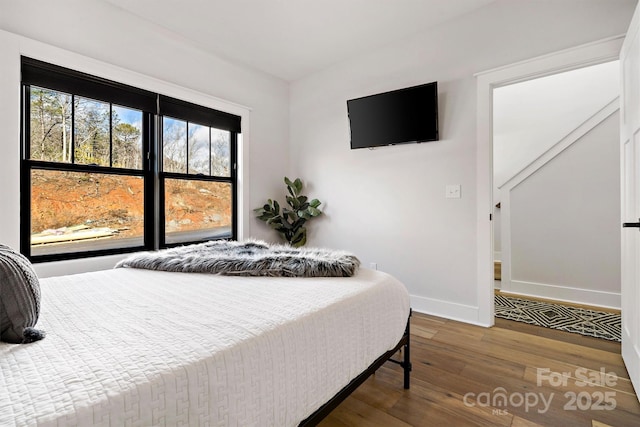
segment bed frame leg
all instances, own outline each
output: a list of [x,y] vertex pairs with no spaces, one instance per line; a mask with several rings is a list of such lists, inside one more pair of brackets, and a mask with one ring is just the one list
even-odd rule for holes
[[404,359],[401,365],[404,370],[404,389],[410,389],[410,374],[412,367],[410,360],[410,319],[412,314],[412,310],[410,308],[409,320],[408,318],[406,329],[406,335],[407,339],[404,348]]
[[404,376],[404,389],[410,389],[410,373],[412,370],[412,365],[410,359],[410,319],[412,314],[412,310],[410,308],[409,318],[407,319],[407,323],[403,337],[392,352],[395,356],[399,351],[403,356],[403,360],[398,360],[391,358],[387,360],[399,365],[403,368]]

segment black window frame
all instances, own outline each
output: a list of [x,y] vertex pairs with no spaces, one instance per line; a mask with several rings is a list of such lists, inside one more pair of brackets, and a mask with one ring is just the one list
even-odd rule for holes
[[[173,247],[183,245],[191,242],[185,241],[167,243],[166,239],[165,190],[165,183],[167,179],[194,181],[219,182],[229,184],[231,188],[231,207],[232,213],[231,236],[215,236],[213,238],[237,240],[237,149],[237,145],[240,122],[236,120],[237,116],[188,102],[166,96],[160,94],[159,98],[158,125],[158,165],[160,169],[158,176],[159,200],[160,205],[159,228],[159,247]],[[186,172],[164,172],[163,167],[163,121],[165,117],[185,121],[187,125],[186,137],[188,145],[189,123],[230,132],[230,161],[229,176],[211,175],[211,147],[209,147],[209,175],[189,173],[189,167],[188,150],[186,158]]]
[[[235,115],[152,92],[23,56],[21,60],[21,152],[20,175],[20,248],[22,253],[33,262],[46,262],[120,254],[144,250],[151,250],[208,240],[223,239],[237,240],[237,234],[239,217],[237,208],[238,186],[237,172],[238,136],[241,131],[241,118]],[[122,247],[79,252],[63,252],[39,255],[31,255],[31,174],[33,170],[48,170],[117,175],[138,176],[143,178],[144,228],[143,245]],[[30,159],[30,101],[31,86],[48,89],[95,100],[142,111],[142,169],[117,168],[112,166],[112,154],[113,137],[110,135],[110,166],[103,166],[38,160]],[[164,179],[187,179],[230,183],[231,187],[231,234],[222,236],[214,234],[194,240],[166,245],[165,240]],[[171,173],[162,171],[162,119],[164,115],[174,117],[230,132],[230,168],[228,177],[194,174]],[[71,142],[76,144],[72,135]]]

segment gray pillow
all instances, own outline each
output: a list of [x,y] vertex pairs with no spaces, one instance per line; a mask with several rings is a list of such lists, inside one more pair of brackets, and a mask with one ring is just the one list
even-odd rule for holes
[[12,343],[28,343],[42,339],[45,335],[44,331],[33,329],[38,319],[40,310],[40,290],[38,278],[31,264],[27,258],[5,245],[0,244],[0,341]]

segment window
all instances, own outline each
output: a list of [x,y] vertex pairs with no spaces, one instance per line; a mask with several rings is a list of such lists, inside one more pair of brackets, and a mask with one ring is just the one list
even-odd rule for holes
[[213,112],[202,107],[167,97],[160,96],[162,171],[160,178],[160,190],[163,212],[162,221],[163,237],[161,242],[163,246],[183,243],[209,237],[222,238],[234,235],[234,219],[235,169],[231,166],[235,163],[237,140],[237,134],[232,131],[234,116],[220,112]]
[[236,148],[241,119],[237,116],[30,59],[22,57],[23,111],[23,130],[21,188],[21,251],[34,261],[46,261],[150,249],[217,238],[236,238]]

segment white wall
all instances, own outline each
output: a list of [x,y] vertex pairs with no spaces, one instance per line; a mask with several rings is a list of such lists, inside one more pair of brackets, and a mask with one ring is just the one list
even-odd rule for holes
[[[0,28],[13,34],[0,33],[0,178],[1,182],[0,241],[13,245],[18,244],[19,93],[18,54],[32,45],[25,37],[112,65],[108,72],[125,76],[119,68],[195,91],[250,107],[249,173],[250,185],[248,208],[283,193],[283,170],[305,179],[310,194],[323,200],[326,215],[310,224],[310,244],[353,249],[367,266],[370,261],[404,281],[412,294],[414,308],[476,323],[478,301],[476,281],[476,205],[475,86],[474,73],[625,32],[636,0],[550,0],[522,1],[500,0],[457,20],[341,64],[292,84],[290,88],[282,81],[213,56],[144,21],[125,14],[106,3],[77,0],[27,1],[0,0]],[[346,99],[436,80],[440,86],[441,142],[367,150],[350,151]],[[271,232],[251,218],[248,234],[261,238],[274,238]],[[445,184],[462,184],[462,199],[444,199]],[[90,262],[64,264],[65,269],[89,266]],[[56,57],[57,50],[38,49]],[[59,55],[61,61],[74,55]]]
[[494,203],[500,202],[497,189],[521,170],[612,100],[618,97],[620,92],[619,60],[604,63],[530,80],[507,86],[496,88],[493,94],[493,143]]
[[[248,110],[237,105],[249,107],[250,113],[244,118],[243,134],[248,146],[244,167],[248,168],[244,211],[240,213],[245,219],[244,235],[271,239],[273,234],[254,219],[251,209],[262,204],[271,194],[283,192],[282,177],[288,169],[289,85],[281,80],[245,67],[235,65],[205,52],[187,43],[168,32],[102,1],[64,0],[47,1],[43,0],[23,1],[0,0],[0,31],[0,54],[0,153],[0,200],[4,201],[0,214],[0,242],[19,247],[19,109],[20,103],[19,56],[23,54],[85,71],[170,95],[167,91],[235,112]],[[110,257],[37,266],[39,274],[46,275],[111,267],[114,259]]]
[[[611,61],[496,88],[493,92],[493,205],[502,201],[500,187],[533,162],[540,159],[546,151],[588,120],[598,111],[618,97],[620,92],[619,61]],[[567,265],[562,282],[555,280],[541,284],[511,277],[510,271],[513,267],[509,254],[502,255],[502,212],[507,209],[511,210],[523,207],[513,206],[514,200],[510,200],[502,209],[495,208],[493,221],[494,259],[504,260],[502,281],[495,284],[504,290],[524,292],[540,297],[570,300],[586,304],[619,305],[619,268],[614,271],[607,269],[607,273],[615,273],[604,280],[598,253],[609,257],[619,252],[618,246],[604,247],[577,246],[573,252],[582,254],[582,258],[592,260],[584,264],[586,268],[575,274],[571,265]],[[619,167],[615,164],[599,169],[594,176],[613,183],[610,195],[619,190]],[[555,211],[564,212],[566,203],[573,199],[567,198],[556,210],[552,210],[548,227],[553,229],[565,220],[562,216],[554,217]],[[587,210],[571,223],[585,225],[594,219],[592,210]],[[572,183],[575,178],[575,168],[563,169],[565,176],[556,176],[563,186],[568,178]],[[615,127],[607,140],[617,150],[619,132]],[[618,230],[610,227],[589,228],[599,236],[606,230],[618,236]],[[580,279],[585,276],[603,278],[597,286],[592,282],[582,284]],[[619,202],[610,205],[610,215],[619,211]],[[561,152],[563,157],[581,152],[576,149]],[[546,229],[535,229],[542,232],[534,235],[536,242],[546,233]],[[538,267],[547,270],[559,267],[542,263]],[[560,188],[552,181],[548,191],[555,192]],[[581,164],[586,160],[578,157],[567,162]],[[603,243],[613,243],[612,236],[603,236]],[[587,186],[578,189],[583,193],[589,194],[591,188]],[[607,293],[605,298],[592,291],[601,291]],[[511,237],[511,230],[506,230],[505,238]],[[545,203],[537,199],[529,204]],[[505,188],[506,194],[510,195],[511,188]],[[519,253],[522,248],[513,248],[514,252]],[[595,276],[588,274],[597,268]],[[513,241],[504,248],[511,248]],[[520,235],[522,230],[513,230]],[[574,211],[576,206],[568,206]]]
[[510,191],[510,236],[511,244],[510,283],[503,283],[502,290],[548,298],[620,308],[620,191],[619,114],[617,111]]
[[[324,217],[312,225],[311,244],[338,247],[354,251],[366,266],[371,262],[401,279],[410,290],[413,309],[478,323],[476,199],[476,117],[474,73],[625,32],[636,1],[499,1],[454,21],[364,56],[358,57],[292,84],[290,114],[291,166],[295,174],[307,180],[317,197],[326,202]],[[357,97],[422,83],[439,81],[441,141],[368,150],[350,150],[346,100]],[[462,184],[462,199],[444,199],[446,184]]]

